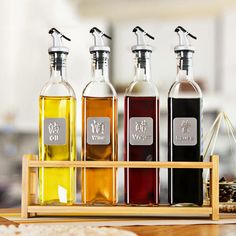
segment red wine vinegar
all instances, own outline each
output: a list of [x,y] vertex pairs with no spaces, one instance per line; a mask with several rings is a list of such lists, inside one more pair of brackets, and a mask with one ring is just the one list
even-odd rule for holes
[[[124,154],[124,159],[127,161],[159,161],[159,100],[155,97],[138,97],[126,96],[125,99],[124,127],[125,125],[124,144],[125,149]],[[128,204],[158,204],[159,200],[159,169],[126,168],[125,171],[125,202]]]

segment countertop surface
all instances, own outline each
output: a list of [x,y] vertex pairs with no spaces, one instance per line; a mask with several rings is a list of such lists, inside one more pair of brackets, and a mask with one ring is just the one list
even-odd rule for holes
[[[236,224],[222,224],[208,225],[204,224],[206,225],[189,225],[155,226],[134,226],[116,227],[118,228],[127,230],[135,232],[137,235],[142,236],[198,236],[206,236],[210,235],[215,236],[235,236],[236,234]],[[5,218],[8,215],[19,215],[19,209],[0,209],[0,224],[3,225],[10,225],[12,224],[17,225],[17,223],[13,221],[11,221]]]

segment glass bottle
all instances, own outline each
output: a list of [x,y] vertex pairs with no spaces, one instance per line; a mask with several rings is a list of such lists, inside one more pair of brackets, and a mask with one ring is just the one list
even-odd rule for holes
[[[92,60],[92,80],[87,85],[83,91],[82,98],[82,150],[81,154],[82,161],[116,161],[118,157],[117,152],[117,97],[116,92],[109,80],[108,71],[108,64],[110,49],[108,46],[104,46],[103,37],[111,38],[95,27],[90,30],[90,32],[94,38],[94,45],[90,49]],[[87,204],[105,204],[109,205],[117,202],[116,180],[117,168],[84,168],[82,171],[82,203]]]
[[[177,55],[177,73],[176,80],[170,88],[168,96],[168,160],[171,161],[198,162],[202,161],[202,95],[201,90],[197,83],[193,79],[192,64],[192,60],[194,49],[190,44],[189,37],[196,39],[196,37],[189,33],[182,27],[179,26],[175,30],[179,37],[179,44],[175,48],[175,52]],[[178,206],[187,206],[202,205],[203,201],[203,188],[202,169],[168,169],[168,195],[169,203]]]
[[[68,48],[64,47],[62,43],[62,39],[70,40],[53,27],[48,33],[52,35],[53,41],[53,46],[49,48],[50,62],[50,79],[43,87],[40,94],[39,103],[39,160],[44,161],[72,161],[76,160],[76,97],[73,89],[66,79],[66,59],[69,52]],[[43,167],[39,169],[39,204],[54,205],[60,204],[71,205],[75,200],[75,196],[76,192],[75,187],[75,168],[45,168]]]
[[[159,96],[157,88],[155,84],[151,79],[150,70],[150,60],[152,51],[152,47],[146,44],[146,37],[153,39],[155,39],[141,28],[138,26],[133,29],[137,37],[137,44],[131,48],[135,58],[135,74],[134,79],[130,84],[126,90],[124,103],[125,108],[124,115],[124,159],[127,161],[159,161]],[[159,169],[143,169],[127,168],[125,171],[125,202],[128,204],[158,204],[159,200]]]

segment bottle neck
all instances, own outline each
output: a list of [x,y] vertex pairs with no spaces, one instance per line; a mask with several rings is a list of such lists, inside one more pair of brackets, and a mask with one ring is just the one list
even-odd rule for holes
[[150,64],[151,52],[149,51],[139,50],[141,51],[137,51],[133,52],[135,53],[135,75],[134,80],[150,81],[151,77],[151,68]]
[[182,78],[189,80],[193,80],[193,51],[178,51],[177,54],[177,80],[184,79]]
[[108,65],[109,61],[109,52],[101,51],[96,51],[92,52],[92,80],[95,81],[101,81],[99,82],[105,81],[109,81]]
[[55,52],[51,54],[50,55],[50,80],[54,82],[66,81],[66,64],[67,54],[60,52]]

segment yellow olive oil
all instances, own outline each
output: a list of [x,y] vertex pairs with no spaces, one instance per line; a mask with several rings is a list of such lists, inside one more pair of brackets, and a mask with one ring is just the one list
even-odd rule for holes
[[[40,96],[39,101],[40,110],[39,119],[39,160],[44,161],[72,161],[76,160],[76,131],[75,127],[76,117],[76,99],[71,96]],[[75,168],[47,168],[43,167],[39,169],[39,203],[43,205],[71,205],[75,200],[75,184],[76,173]]]

